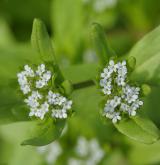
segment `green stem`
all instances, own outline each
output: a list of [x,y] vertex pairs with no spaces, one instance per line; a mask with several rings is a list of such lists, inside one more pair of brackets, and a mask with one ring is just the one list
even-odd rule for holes
[[74,84],[73,85],[73,89],[75,89],[75,90],[84,88],[89,87],[95,85],[95,82],[93,80],[90,80],[82,82]]

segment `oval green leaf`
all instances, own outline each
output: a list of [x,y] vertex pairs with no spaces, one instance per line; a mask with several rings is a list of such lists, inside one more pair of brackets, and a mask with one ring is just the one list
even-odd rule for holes
[[160,135],[159,130],[152,121],[146,118],[143,118],[139,116],[134,117],[129,119],[124,119],[122,120],[118,123],[114,124],[117,129],[123,134],[129,137],[130,138],[143,143],[147,144],[151,144],[155,142],[159,139]]
[[39,19],[35,19],[33,23],[32,33],[31,38],[31,42],[33,47],[39,54],[42,60],[48,63],[48,62],[50,63],[51,61],[53,68],[53,69],[58,75],[57,80],[58,78],[58,83],[60,83],[64,81],[62,74],[56,61],[55,55],[54,52],[51,41],[46,28],[43,22]]

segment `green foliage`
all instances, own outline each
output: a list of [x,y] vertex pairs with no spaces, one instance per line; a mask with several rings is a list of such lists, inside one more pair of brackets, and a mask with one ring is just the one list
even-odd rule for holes
[[37,19],[35,19],[33,23],[32,33],[31,38],[31,42],[34,49],[35,47],[35,50],[39,53],[40,57],[43,60],[41,61],[49,62],[47,61],[55,62],[55,59],[53,50],[50,39],[45,26],[41,20]]
[[[19,0],[9,1],[2,0],[0,4],[0,105],[0,164],[25,165],[42,165],[46,164],[44,157],[39,155],[35,146],[45,145],[50,143],[54,140],[60,142],[63,147],[64,154],[58,158],[58,162],[53,164],[60,165],[66,163],[68,159],[75,154],[73,149],[79,136],[84,136],[88,139],[96,138],[100,143],[106,154],[104,158],[100,164],[108,165],[122,164],[129,165],[156,164],[160,164],[160,156],[159,152],[160,148],[159,139],[160,114],[159,110],[160,104],[159,100],[160,84],[160,49],[159,45],[160,41],[160,27],[158,27],[144,37],[128,52],[135,42],[143,35],[158,25],[160,16],[159,11],[160,2],[157,0],[142,0],[114,1],[115,5],[107,6],[100,11],[95,10],[95,2],[102,2],[98,0],[90,0],[86,1],[80,0],[49,0],[45,1],[39,0],[23,2]],[[76,112],[67,120],[67,129],[62,132],[66,122],[50,120],[43,121],[35,120],[32,121],[28,115],[28,108],[24,105],[22,96],[19,93],[17,85],[16,74],[24,64],[37,64],[44,63],[50,68],[57,72],[56,76],[56,82],[74,102],[72,110]],[[124,57],[128,60],[129,70],[131,74],[130,79],[141,87],[144,104],[140,110],[141,116],[125,119],[119,122],[115,125],[107,121],[102,120],[99,113],[100,109],[99,104],[103,98],[100,94],[100,91],[94,86],[95,78],[98,74],[99,61],[105,66],[110,57],[114,58],[115,52],[120,60]],[[41,18],[34,20],[32,32],[32,44],[34,51],[31,48],[30,43],[26,40],[30,38],[31,27],[33,18]],[[91,27],[91,36],[98,60],[94,56],[93,48],[91,47],[90,42],[89,29]],[[85,64],[85,54],[92,58],[89,64]],[[108,45],[108,40],[114,49],[114,52]],[[17,39],[24,41],[17,43]],[[40,19],[44,20],[46,27]],[[51,39],[55,42],[53,47]],[[146,114],[151,120],[145,118]],[[93,53],[88,55],[88,50]],[[85,82],[93,82],[89,85]],[[19,145],[21,142],[24,146]]]
[[158,129],[153,123],[153,122],[148,119],[147,119],[143,117],[137,116],[130,119],[124,119],[119,122],[120,123],[115,124],[115,126],[120,132],[133,139],[139,141],[143,143],[150,144],[151,144],[159,140],[160,134]]
[[130,78],[143,83],[149,83],[152,85],[159,85],[160,83],[160,62],[159,64],[160,58],[160,49],[159,45],[160,41],[160,27],[157,27],[157,28],[148,34],[135,45],[132,49],[129,54],[129,56],[132,56],[136,58],[137,64],[136,62],[136,67],[134,71],[131,76],[132,77]]
[[[142,115],[141,117],[137,117],[126,119],[122,119],[119,123],[115,124],[115,126],[120,132],[129,137],[133,139],[144,143],[148,143],[148,144],[156,142],[159,138],[159,131],[153,123],[149,119],[145,119]],[[110,52],[110,49],[106,46],[106,42],[102,39],[100,38],[104,37],[103,31],[100,25],[96,24],[96,27],[98,27],[98,29],[96,32],[98,31],[99,36],[103,36],[101,37],[99,37],[99,42],[96,43],[95,46],[97,49],[97,45],[103,41],[102,44],[104,46],[98,47],[99,53],[100,51],[102,55],[103,54],[103,56],[100,56],[102,62],[105,64],[111,56],[113,54],[109,53],[106,53],[106,52]],[[139,64],[139,60],[140,56],[138,56],[139,58],[134,57],[134,53],[131,53],[130,57],[128,58],[129,66],[133,71],[134,67],[136,73],[137,67],[135,68],[136,59],[138,64]],[[139,50],[138,48],[137,53],[137,54],[141,54],[141,49]],[[148,92],[147,88],[144,93],[148,93]],[[142,45],[144,41],[141,41]],[[150,130],[153,130],[153,132],[150,132]],[[137,48],[133,48],[133,50],[135,49]],[[141,78],[142,79],[143,79],[142,75]],[[133,80],[137,80],[136,78]],[[104,52],[105,52],[104,54],[103,53]],[[146,57],[145,55],[144,57]],[[144,61],[143,59],[142,61]],[[147,48],[147,45],[146,46]],[[143,86],[144,88],[144,85]]]
[[92,28],[91,35],[94,47],[98,57],[99,57],[99,59],[101,63],[101,64],[106,65],[107,61],[108,63],[109,58],[115,55],[115,54],[112,49],[108,46],[108,44],[106,40],[105,34],[102,27],[99,24],[95,23],[92,26]]
[[47,31],[45,26],[41,20],[35,19],[33,23],[33,28],[31,37],[31,41],[32,45],[39,54],[42,61],[47,62],[51,62],[52,64],[53,69],[55,73],[57,73],[57,80],[60,84],[63,80],[63,77],[58,65],[55,58],[54,52],[52,46],[52,44]]
[[46,145],[57,139],[61,134],[62,131],[64,127],[65,121],[56,121],[55,123],[53,119],[48,119],[48,121],[43,122],[39,121],[35,121],[30,123],[31,127],[34,128],[30,131],[29,135],[31,136],[27,135],[27,139],[22,142],[21,145],[26,145],[41,146]]

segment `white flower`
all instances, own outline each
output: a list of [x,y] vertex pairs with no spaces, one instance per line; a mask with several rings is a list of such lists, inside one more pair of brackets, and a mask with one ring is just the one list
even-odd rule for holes
[[53,109],[52,112],[52,117],[57,118],[61,118],[59,119],[65,118],[63,119],[67,118],[67,114],[66,110],[62,109]]
[[38,92],[39,91],[33,91],[31,95],[26,99],[24,100],[25,104],[26,102],[28,106],[32,108],[35,108],[39,106],[38,98],[39,99],[43,98],[42,97]]
[[19,84],[21,85],[22,84],[27,84],[28,83],[27,78],[25,72],[26,71],[23,71],[17,74]]
[[51,77],[51,73],[52,72],[48,71],[44,73],[41,78],[43,81],[47,83],[50,79]]
[[32,97],[36,99],[41,99],[43,96],[37,91],[33,91],[32,93]]
[[32,68],[27,65],[24,66],[25,74],[26,76],[30,77],[34,77],[35,76],[34,73],[35,72],[31,69]]
[[[50,84],[48,83],[52,76],[53,76],[51,72],[45,69],[45,65],[41,63],[41,66],[40,64],[35,72],[27,65],[24,66],[24,70],[21,72],[17,74],[18,82],[20,86],[20,88],[25,95],[28,94],[24,101],[29,107],[30,109],[29,116],[35,116],[41,119],[43,119],[44,118],[46,113],[50,111],[52,112],[51,116],[55,118],[59,118],[62,119],[67,118],[68,114],[67,115],[67,110],[71,109],[72,103],[72,101],[67,99],[67,98],[56,92],[57,93],[52,92],[52,91],[47,89],[47,88]],[[43,91],[43,94],[47,93],[47,96],[43,96],[42,93]],[[46,86],[46,88],[45,89],[42,87]],[[43,88],[43,90],[39,89]]]
[[62,105],[65,103],[66,103],[67,99],[65,97],[61,96],[60,96],[55,99],[55,103],[53,104],[61,106]]
[[[48,98],[48,103],[53,106],[52,113],[52,117],[57,118],[67,118],[68,114],[67,116],[67,110],[71,109],[72,103],[72,101],[71,100],[67,100],[67,98],[63,96],[62,96],[58,93],[54,93],[51,91],[49,91],[48,93],[47,100]],[[57,106],[59,107],[58,109],[53,107]]]
[[31,107],[30,111],[29,116],[34,116],[38,117],[42,120],[43,119],[45,114],[49,111],[49,104],[46,102],[44,102],[44,103],[39,106],[39,105],[36,107]]
[[135,116],[136,114],[136,110],[130,109],[129,108],[128,114],[131,116]]
[[103,71],[100,76],[101,77],[100,82],[100,86],[102,87],[102,91],[105,95],[109,95],[111,99],[109,99],[105,105],[103,113],[103,117],[104,116],[112,120],[113,123],[115,123],[119,120],[121,120],[121,113],[128,113],[129,116],[135,116],[136,114],[137,109],[139,109],[143,104],[143,102],[139,100],[139,98],[140,88],[138,87],[131,86],[126,82],[127,76],[127,72],[126,61],[119,62],[115,64],[113,60],[109,60],[109,65],[103,69]]
[[23,94],[27,94],[31,91],[30,86],[27,79],[25,71],[23,71],[17,74],[18,80],[18,82],[20,86],[20,88],[23,93]]
[[117,96],[115,96],[112,100],[108,100],[106,104],[105,103],[104,113],[110,113],[114,112],[114,110],[121,102],[121,98]]
[[100,84],[103,88],[102,90],[104,94],[110,95],[111,93],[112,88],[111,81],[112,81],[111,78],[107,80],[105,79],[101,79]]
[[49,104],[54,104],[56,100],[56,98],[60,96],[58,93],[54,93],[50,90],[48,93],[47,99],[48,99]]
[[39,81],[36,81],[36,88],[41,88],[45,86],[47,84],[43,81],[41,80],[37,80]]
[[116,81],[119,87],[120,86],[124,86],[125,85],[125,81],[127,73],[126,61],[123,61],[121,64],[120,62],[116,64],[117,66],[117,71],[118,75],[117,76]]
[[30,108],[29,116],[31,117],[34,116],[38,109],[36,107],[34,108]]
[[72,101],[70,100],[68,101],[66,101],[63,105],[63,109],[71,109],[72,103]]
[[39,77],[40,76],[45,72],[45,66],[46,65],[42,64],[40,65],[39,65],[37,70],[36,73]]
[[[47,85],[49,80],[50,80],[51,76],[51,73],[52,72],[48,71],[45,72],[45,67],[43,68],[44,70],[40,70],[39,73],[37,70],[38,73],[36,74],[40,75],[40,79],[36,81],[36,88],[42,88]],[[39,67],[42,69],[40,66]]]
[[121,103],[120,110],[122,110],[124,112],[128,112],[130,108],[130,106],[124,103]]
[[115,112],[112,119],[112,122],[115,123],[119,120],[121,120],[121,117],[119,112]]
[[[126,61],[118,62],[116,65],[113,60],[110,60],[109,63],[110,64],[106,67],[104,69],[100,76],[101,77],[100,82],[100,86],[103,87],[102,90],[105,95],[109,95],[111,94],[112,86],[113,88],[112,83],[115,78],[115,80],[118,86],[123,86],[127,83],[125,83],[127,72]],[[114,77],[114,73],[116,73],[116,78]]]
[[105,103],[104,111],[103,115],[110,119],[112,119],[112,122],[115,123],[119,120],[121,119],[120,114],[120,113],[115,111],[116,107],[120,105],[121,103],[121,98],[117,96],[115,96],[112,100],[108,100],[106,104]]
[[23,94],[28,94],[31,90],[29,85],[27,84],[23,85],[19,88],[22,90]]
[[140,89],[141,88],[136,87],[132,87],[128,85],[126,85],[123,89],[122,87],[123,93],[122,98],[124,98],[129,104],[137,100],[138,98],[139,93]]
[[118,106],[121,102],[121,98],[117,96],[116,96],[112,99],[114,100],[110,100],[110,105],[114,107],[114,108]]

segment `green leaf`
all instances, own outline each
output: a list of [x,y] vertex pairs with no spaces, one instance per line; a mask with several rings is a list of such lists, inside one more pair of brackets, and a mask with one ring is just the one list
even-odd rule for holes
[[133,48],[129,54],[129,56],[132,56],[136,58],[136,67],[134,71],[131,75],[131,79],[136,80],[143,83],[149,83],[155,85],[160,85],[160,44],[160,26],[154,30],[141,39]]
[[92,42],[93,40],[93,45],[97,54],[97,55],[99,58],[100,62],[104,65],[106,65],[106,64],[108,61],[110,57],[115,56],[115,55],[114,51],[110,48],[106,40],[104,31],[102,27],[97,23],[93,23],[92,26],[91,32]]
[[143,118],[139,116],[134,117],[129,119],[124,119],[120,121],[121,122],[115,124],[115,126],[120,132],[129,137],[137,141],[148,144],[151,144],[155,142],[159,139],[160,135],[159,130],[152,121],[146,118]]
[[55,122],[54,123],[53,119],[48,119],[48,121],[46,122],[41,122],[35,121],[30,123],[32,124],[31,127],[33,128],[31,132],[30,133],[30,137],[27,137],[27,140],[25,140],[20,144],[22,145],[26,145],[41,146],[46,145],[57,139],[61,134],[65,124],[65,121],[63,120],[58,120]]
[[50,63],[51,61],[53,68],[53,69],[57,74],[58,72],[58,78],[56,78],[60,81],[58,82],[62,82],[64,80],[62,74],[56,61],[55,55],[54,52],[51,41],[48,34],[47,30],[44,24],[41,20],[37,19],[35,19],[33,23],[32,33],[31,38],[31,42],[34,49],[39,53],[42,60],[48,63],[48,62]]
[[31,42],[34,49],[35,47],[35,50],[39,53],[42,60],[45,61],[53,61],[54,63],[55,59],[54,54],[51,42],[46,28],[43,22],[39,19],[34,19],[32,31],[31,38]]

